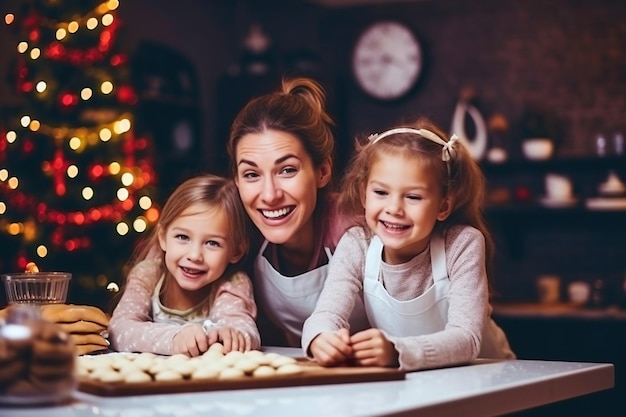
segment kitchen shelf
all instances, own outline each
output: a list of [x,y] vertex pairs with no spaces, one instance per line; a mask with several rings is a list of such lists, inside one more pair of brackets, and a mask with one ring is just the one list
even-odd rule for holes
[[[495,202],[489,202],[485,210],[488,215],[522,215],[527,216],[571,213],[581,215],[585,214],[594,215],[601,213],[598,217],[615,213],[619,214],[626,213],[626,209],[620,207],[601,209],[590,209],[586,207],[586,199],[599,197],[598,186],[607,179],[608,171],[614,171],[622,180],[626,182],[626,156],[609,156],[607,157],[587,157],[555,158],[543,161],[536,161],[518,158],[501,163],[494,163],[482,161],[480,165],[486,178],[488,190],[507,189],[509,193],[509,200],[501,203]],[[577,201],[570,205],[550,205],[541,203],[541,199],[545,194],[544,183],[546,173],[557,172],[569,177],[574,187],[574,193]],[[515,196],[516,190],[524,187],[529,195],[524,199],[520,199]]]
[[613,306],[602,308],[590,308],[564,303],[557,303],[553,304],[543,303],[493,303],[493,316],[495,317],[546,319],[568,319],[626,321],[626,309],[624,309]]
[[565,215],[586,215],[600,217],[614,216],[619,217],[626,214],[626,210],[622,209],[589,209],[585,207],[585,200],[581,200],[575,205],[564,207],[550,207],[537,203],[524,203],[490,204],[485,207],[485,212],[486,216],[511,215],[533,216],[538,215],[545,216],[556,215],[560,216]]
[[[618,252],[610,242],[616,242],[616,231],[626,228],[626,210],[618,206],[610,209],[589,209],[586,205],[587,199],[599,198],[599,185],[606,181],[610,171],[614,171],[622,181],[626,181],[626,156],[603,156],[557,158],[541,161],[528,160],[520,157],[510,159],[503,163],[479,162],[486,179],[487,191],[487,202],[484,213],[488,223],[501,247],[502,266],[514,262],[531,271],[534,266],[546,269],[545,256],[538,257],[536,248],[541,235],[545,235],[549,242],[559,242],[557,246],[546,244],[545,251],[549,251],[556,260],[563,253],[578,253],[567,244],[585,235],[589,235],[589,242],[607,242],[607,258],[603,265],[608,265],[610,270],[615,269],[617,263],[612,253]],[[573,185],[573,194],[578,201],[570,205],[551,205],[542,201],[546,194],[545,181],[547,173],[554,173],[568,177]],[[564,268],[562,274],[572,273]],[[585,267],[594,262],[586,262]]]
[[487,177],[500,174],[511,174],[523,172],[531,172],[535,174],[545,173],[552,170],[569,172],[583,170],[599,170],[604,171],[609,169],[626,170],[626,156],[608,156],[606,157],[582,157],[554,158],[543,161],[536,161],[524,159],[512,159],[503,163],[493,163],[486,161],[480,162],[480,166]]

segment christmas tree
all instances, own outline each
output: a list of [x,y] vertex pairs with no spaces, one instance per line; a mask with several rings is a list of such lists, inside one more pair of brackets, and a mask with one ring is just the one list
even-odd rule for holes
[[138,98],[130,81],[128,54],[120,48],[121,23],[117,13],[119,2],[115,0],[32,0],[23,2],[21,10],[4,15],[5,21],[17,38],[13,75],[10,83],[21,98],[15,111],[3,112],[0,121],[0,213],[1,273],[23,271],[27,262],[35,262],[41,271],[65,271],[73,273],[67,302],[105,306],[111,298],[109,290],[118,288],[123,279],[125,265],[138,242],[157,220],[159,212],[154,203],[155,172],[152,167],[152,142],[133,134],[133,110]]

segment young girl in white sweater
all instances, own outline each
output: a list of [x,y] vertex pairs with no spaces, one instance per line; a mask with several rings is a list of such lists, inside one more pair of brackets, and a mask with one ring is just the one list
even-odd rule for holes
[[[341,239],[330,263],[328,277],[313,314],[305,321],[301,345],[305,354],[326,366],[348,363],[366,366],[398,367],[407,371],[469,363],[478,357],[499,358],[514,358],[505,335],[490,317],[488,266],[493,253],[493,244],[482,216],[484,178],[480,169],[454,134],[450,139],[431,122],[421,118],[414,126],[396,128],[369,137],[366,143],[359,144],[343,181],[340,207],[361,226],[350,228]],[[346,320],[356,300],[362,298],[372,328],[351,334]]]

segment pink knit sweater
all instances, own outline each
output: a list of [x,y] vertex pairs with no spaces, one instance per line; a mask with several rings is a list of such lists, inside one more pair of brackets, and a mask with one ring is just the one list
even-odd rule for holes
[[188,323],[201,321],[208,319],[217,324],[236,328],[252,340],[252,349],[258,349],[260,345],[260,336],[255,321],[257,310],[249,277],[244,272],[237,272],[230,276],[223,277],[214,283],[213,296],[209,297],[202,303],[180,315],[176,320],[163,321],[155,320],[152,307],[153,301],[158,302],[158,294],[153,293],[161,277],[159,275],[160,258],[149,258],[136,265],[129,273],[124,293],[114,311],[109,326],[109,338],[113,349],[118,351],[139,352],[148,352],[167,355],[172,355],[172,339]]

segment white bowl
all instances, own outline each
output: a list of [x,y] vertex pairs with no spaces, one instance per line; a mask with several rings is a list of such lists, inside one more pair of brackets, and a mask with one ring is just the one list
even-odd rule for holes
[[522,143],[522,147],[523,153],[525,157],[531,160],[544,160],[549,159],[552,155],[554,151],[554,145],[553,141],[547,138],[527,138]]

